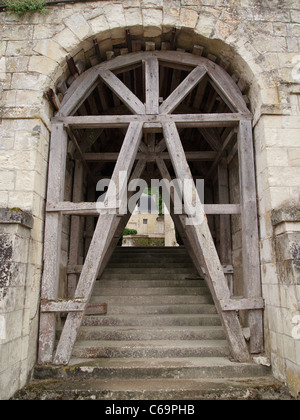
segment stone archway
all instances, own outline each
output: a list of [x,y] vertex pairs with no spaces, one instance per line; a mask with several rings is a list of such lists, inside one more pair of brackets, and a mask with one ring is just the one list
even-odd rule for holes
[[[172,215],[199,272],[204,274],[220,316],[234,359],[241,361],[249,360],[249,354],[238,317],[237,311],[246,311],[250,330],[250,352],[259,353],[263,348],[262,315],[263,302],[261,297],[255,181],[251,115],[237,86],[223,69],[206,58],[174,51],[154,51],[129,54],[95,66],[77,78],[65,96],[60,109],[52,123],[52,129],[45,237],[45,260],[42,290],[39,361],[43,363],[67,364],[71,354],[97,275],[102,272],[130,216],[121,212],[118,203],[114,208],[114,212],[100,215],[84,264],[79,271],[80,275],[72,299],[58,299],[59,267],[63,215],[98,215],[96,202],[73,203],[64,201],[64,187],[68,137],[72,142],[90,180],[100,175],[88,163],[109,160],[116,161],[111,178],[117,185],[120,171],[126,172],[129,179],[143,178],[146,163],[155,164],[161,178],[170,181],[174,175],[183,182],[187,180],[191,182],[191,197],[183,196],[185,211],[182,215],[173,211]],[[198,199],[195,206],[189,205],[197,196],[189,161],[211,162],[198,170],[206,177],[219,168],[221,179],[224,168],[224,155],[230,144],[232,153],[238,149],[240,174],[240,205],[224,203],[204,207]],[[243,261],[244,297],[233,300],[208,224],[206,214],[220,214],[224,239],[228,228],[228,214],[241,214],[243,233]],[[101,137],[98,130],[118,130],[122,133],[118,149],[113,156],[88,156],[85,149],[88,134],[93,130],[94,141]],[[196,129],[211,150],[187,151],[183,146],[181,130]],[[68,316],[54,358],[55,316],[59,312],[67,312]],[[112,183],[108,187],[105,203],[107,209],[112,209],[110,203],[116,199]],[[186,223],[192,216],[195,209],[198,219],[192,223]]]

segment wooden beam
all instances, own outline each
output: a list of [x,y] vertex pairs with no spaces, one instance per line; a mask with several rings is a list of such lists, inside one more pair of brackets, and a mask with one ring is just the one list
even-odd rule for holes
[[210,169],[206,176],[206,180],[210,179],[215,169],[222,158],[223,155],[228,145],[232,139],[235,133],[235,131],[234,129],[230,131],[230,132],[225,139],[222,145],[217,154],[217,156]]
[[261,310],[265,307],[263,298],[245,298],[231,297],[233,298],[227,300],[223,300],[220,302],[223,310],[225,311],[254,310]]
[[[244,121],[240,123],[238,135],[239,168],[240,174],[240,190],[242,214],[242,242],[243,264],[244,294],[248,298],[257,298],[262,297],[260,270],[259,242],[257,209],[255,171],[252,130],[252,125],[250,121]],[[248,321],[251,334],[250,345],[250,351],[253,353],[259,353],[263,351],[263,316],[262,311],[249,311],[248,316]]]
[[90,71],[84,73],[76,79],[76,86],[78,85],[76,90],[71,89],[70,92],[68,91],[63,101],[64,105],[62,105],[57,115],[60,116],[68,115],[73,115],[88,97],[96,87],[99,80],[99,75],[95,72]]
[[[230,294],[222,268],[204,213],[203,207],[199,201],[196,201],[196,213],[199,219],[193,224],[191,224],[187,227],[190,237],[189,241],[195,250],[195,253],[201,261],[200,268],[203,263],[206,273],[206,278],[223,325],[233,357],[237,360],[241,362],[249,361],[249,354],[238,317],[235,311],[224,312],[219,304],[221,300],[230,298]],[[163,124],[164,135],[176,174],[178,179],[184,180],[188,179],[192,180],[192,176],[189,168],[177,129],[174,123],[173,124]],[[193,189],[192,196],[196,196],[197,192],[195,186],[192,182]],[[202,254],[196,252],[197,245],[200,249]]]
[[[117,161],[119,153],[115,152],[109,152],[105,153],[86,153],[83,155],[86,162],[113,162]],[[192,161],[214,161],[217,156],[216,152],[207,151],[201,152],[196,151],[194,152],[186,152],[186,156],[187,160]],[[149,152],[145,153],[138,152],[137,157],[136,155],[136,160],[144,159],[147,161],[155,161],[156,157],[159,157],[165,160],[170,160],[169,152],[161,152],[159,153],[155,151],[154,153]]]
[[102,80],[131,111],[135,114],[146,114],[145,106],[127,87],[123,82],[109,70],[100,70],[99,75]]
[[233,112],[240,112],[245,113],[250,112],[248,109],[246,104],[240,91],[233,79],[227,77],[228,75],[221,67],[217,66],[211,66],[208,69],[208,74],[210,78],[211,83],[223,100],[231,110]]
[[146,114],[159,114],[159,63],[157,57],[151,57],[145,61],[145,74],[146,96]]
[[160,107],[160,114],[168,114],[172,112],[186,97],[201,80],[205,75],[207,71],[206,68],[200,67],[202,66],[197,66],[185,79],[171,94],[163,103]]
[[[81,273],[75,294],[75,298],[82,297],[89,302],[93,287],[104,260],[107,248],[110,244],[115,231],[119,223],[115,214],[101,214],[99,218],[91,244]],[[112,183],[108,186],[107,196],[114,195],[114,188],[113,183],[117,184],[120,172],[124,171],[130,173],[132,169],[142,136],[142,123],[131,123],[127,132],[121,149],[119,158],[115,166],[112,178]],[[54,361],[55,364],[68,364],[76,338],[84,316],[83,312],[69,313],[64,326],[58,345]]]
[[[60,202],[55,204],[49,205],[47,206],[46,211],[50,213],[58,213],[73,215],[87,216],[90,215],[99,216],[99,210],[96,203],[90,202],[75,203],[71,202]],[[241,209],[239,204],[209,204],[203,206],[204,208],[205,214],[210,215],[215,214],[224,215],[241,214]]]
[[[44,253],[44,264],[41,291],[41,299],[57,299],[58,293],[60,266],[61,245],[62,233],[62,213],[47,213],[45,220]],[[67,134],[62,124],[53,124],[51,136],[48,177],[47,203],[61,202],[64,198],[65,172],[66,165],[67,145],[68,138]],[[52,362],[55,339],[56,326],[55,315],[42,313],[40,317],[39,348],[38,361],[41,365]]]
[[107,304],[105,303],[94,305],[89,305],[86,307],[87,303],[85,299],[77,298],[78,299],[66,300],[62,300],[64,299],[53,301],[42,300],[40,305],[42,313],[46,313],[75,312],[80,312],[85,311],[85,315],[93,315],[91,314],[103,315],[107,313]]
[[62,123],[73,128],[79,129],[90,128],[127,128],[130,123],[137,122],[143,122],[145,125],[150,124],[158,124],[175,123],[178,128],[199,127],[223,127],[238,126],[239,121],[247,119],[248,121],[247,115],[238,113],[225,113],[223,114],[191,114],[151,115],[112,115],[90,116],[75,116],[63,117],[59,116],[52,119],[53,123]]

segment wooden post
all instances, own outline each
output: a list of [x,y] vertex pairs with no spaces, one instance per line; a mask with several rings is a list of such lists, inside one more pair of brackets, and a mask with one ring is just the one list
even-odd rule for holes
[[[62,214],[58,212],[56,213],[47,213],[45,220],[44,253],[44,266],[41,291],[41,299],[50,300],[56,300],[58,296],[59,275],[61,248],[62,226]],[[53,204],[63,201],[64,197],[65,174],[67,146],[67,134],[62,124],[52,124],[48,178],[48,182],[47,203]],[[38,363],[43,364],[52,362],[55,339],[56,323],[56,315],[53,313],[40,313],[40,320],[39,346]]]
[[[254,156],[252,130],[252,123],[248,120],[242,120],[239,125],[238,140],[239,165],[240,177],[240,189],[242,216],[242,232],[243,266],[244,296],[248,298],[256,298],[262,296],[261,286],[260,269],[259,244],[256,190]],[[248,312],[248,322],[250,330],[250,353],[259,353],[263,351],[263,317],[262,310],[253,310]]]
[[[221,305],[221,301],[230,299],[230,294],[220,261],[210,232],[202,204],[198,201],[196,204],[196,213],[200,219],[203,214],[203,221],[187,226],[189,242],[195,251],[194,253],[198,260],[198,271],[201,270],[202,263],[205,270],[206,278],[223,325],[233,357],[238,361],[243,362],[249,361],[249,354],[240,323],[236,311],[223,312]],[[178,179],[182,180],[193,180],[186,158],[184,151],[175,123],[163,124],[164,139],[165,138],[175,172]],[[193,187],[192,195],[195,196],[197,193],[194,183],[192,183]]]
[[[232,265],[232,254],[231,256],[232,249],[231,232],[230,215],[220,215],[220,258],[223,265]],[[222,158],[219,163],[218,168],[218,186],[219,202],[223,204],[229,204],[229,194],[228,175],[227,160],[226,158]],[[227,276],[228,286],[232,296],[233,294],[233,278],[232,274],[227,274],[226,278]]]
[[[104,260],[107,248],[110,245],[112,238],[119,223],[116,219],[120,216],[116,214],[101,214],[99,218],[91,244],[81,273],[75,294],[75,298],[84,298],[86,302],[84,309],[85,310],[89,302],[93,287]],[[143,123],[131,123],[127,131],[120,153],[119,158],[115,166],[111,182],[108,188],[107,197],[113,196],[115,190],[114,186],[118,184],[119,176],[120,172],[125,171],[129,174],[131,172],[143,133],[142,134]],[[59,341],[54,361],[55,364],[68,364],[84,315],[84,311],[80,312],[69,313]]]
[[[82,237],[82,218],[79,216],[71,216],[70,237],[69,260],[68,265],[77,265],[79,256],[80,240]],[[83,165],[81,161],[77,160],[76,159],[75,164],[73,186],[73,202],[77,203],[82,201],[83,189]],[[77,274],[68,274],[68,297],[73,298],[75,293],[77,282]]]

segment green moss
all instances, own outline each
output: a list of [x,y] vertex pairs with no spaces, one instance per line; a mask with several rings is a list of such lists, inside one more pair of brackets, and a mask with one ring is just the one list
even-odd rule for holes
[[5,4],[7,5],[7,10],[10,12],[20,15],[20,16],[25,14],[26,13],[33,13],[35,12],[44,13],[48,10],[45,6],[46,4],[46,0],[6,0]]

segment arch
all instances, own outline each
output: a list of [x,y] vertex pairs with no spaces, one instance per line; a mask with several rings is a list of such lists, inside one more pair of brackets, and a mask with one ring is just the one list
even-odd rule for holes
[[[147,160],[154,162],[162,179],[171,181],[172,177],[164,159],[168,159],[177,178],[183,182],[189,180],[191,187],[190,194],[183,194],[185,213],[178,215],[173,209],[171,213],[199,272],[205,276],[223,325],[234,359],[241,361],[249,360],[249,354],[237,313],[238,309],[247,311],[251,338],[250,348],[253,353],[262,351],[262,303],[259,268],[257,214],[252,136],[252,117],[237,86],[223,68],[203,57],[176,51],[153,51],[132,53],[100,64],[90,69],[77,78],[65,96],[58,113],[53,119],[51,146],[45,234],[45,261],[42,288],[39,359],[41,363],[67,364],[89,301],[97,275],[102,272],[130,216],[121,212],[120,195],[116,201],[114,185],[118,184],[120,172],[127,172],[128,180],[142,177]],[[73,142],[90,178],[94,177],[85,157],[75,130],[104,129],[122,129],[125,136],[121,143],[104,203],[106,210],[112,210],[111,202],[117,203],[113,212],[101,213],[74,292],[72,299],[58,300],[59,262],[63,214],[80,215],[98,214],[96,202],[76,204],[64,201],[64,182],[68,137]],[[179,131],[186,128],[198,128],[214,153],[209,174],[221,163],[225,151],[237,133],[237,143],[232,147],[238,150],[240,167],[241,201],[239,205],[203,206],[199,199],[194,203],[197,193]],[[239,213],[242,219],[243,229],[244,285],[245,298],[233,299],[214,243],[205,213],[210,212],[225,215]],[[104,108],[101,115],[96,115],[101,107],[96,105],[92,114],[89,101],[95,100],[93,92],[105,96],[102,85],[107,88],[111,97],[119,100],[115,114]],[[208,86],[212,104],[204,110],[185,107],[186,97],[189,102]],[[56,312],[69,312],[54,358],[55,316]],[[140,87],[144,92],[139,96],[130,79],[126,84],[125,76],[131,73],[135,78],[138,68],[144,78],[144,86],[140,80]],[[159,82],[163,74],[167,77],[168,69],[172,70],[173,77],[170,91],[162,95],[164,84]],[[142,141],[144,134],[149,134],[149,145]],[[157,132],[162,136],[156,144],[155,136]],[[208,159],[208,152],[202,153],[202,159]],[[181,73],[174,84],[176,71]],[[162,153],[166,148],[168,157]],[[214,129],[214,136],[209,130]]]

